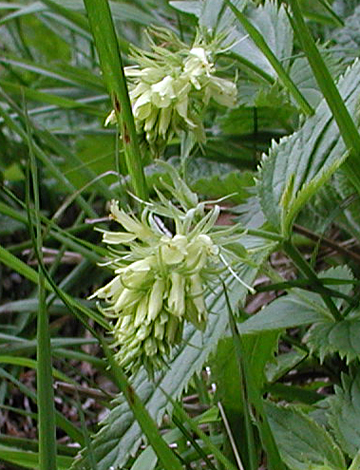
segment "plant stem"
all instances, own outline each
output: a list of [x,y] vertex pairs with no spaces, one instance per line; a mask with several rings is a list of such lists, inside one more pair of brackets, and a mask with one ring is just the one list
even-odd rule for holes
[[284,241],[284,237],[278,233],[265,231],[264,230],[250,229],[244,229],[245,233],[253,236],[262,238],[277,242],[282,242]]
[[328,308],[334,319],[338,321],[342,320],[342,317],[336,306],[327,291],[324,287],[321,281],[318,277],[316,273],[308,262],[304,258],[298,249],[289,241],[284,241],[283,246],[284,250],[301,272],[308,278],[310,282],[316,286],[318,292],[322,298],[325,304]]

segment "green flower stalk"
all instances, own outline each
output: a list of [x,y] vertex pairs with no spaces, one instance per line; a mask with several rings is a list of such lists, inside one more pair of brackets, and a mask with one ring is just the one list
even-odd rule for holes
[[[194,42],[191,47],[179,40],[171,31],[161,28],[152,28],[149,37],[152,52],[146,52],[137,48],[132,49],[131,57],[137,65],[125,68],[125,74],[128,79],[133,113],[138,132],[144,136],[153,154],[158,157],[159,149],[163,149],[172,137],[184,131],[192,134],[198,142],[205,142],[205,133],[202,122],[201,115],[211,99],[224,106],[232,107],[236,104],[237,94],[236,86],[232,81],[216,76],[216,70],[213,59],[219,49],[223,38],[219,37],[207,43],[198,31]],[[108,117],[105,124],[116,123],[114,110]],[[156,44],[152,37],[155,37],[162,46]]]
[[[227,269],[222,260],[226,258],[228,263],[241,260],[227,246],[238,240],[234,233],[236,226],[223,229],[215,226],[220,210],[219,206],[211,204],[210,209],[206,210],[207,204],[198,201],[196,195],[189,190],[172,168],[175,181],[175,187],[166,186],[178,200],[180,204],[176,205],[166,199],[164,195],[158,191],[160,202],[152,202],[146,203],[140,219],[121,210],[115,200],[111,202],[110,217],[122,227],[122,232],[103,231],[103,239],[110,247],[110,257],[106,265],[113,270],[115,277],[107,284],[96,291],[92,297],[105,300],[108,305],[101,311],[113,321],[114,347],[118,348],[115,356],[120,365],[129,371],[136,372],[142,364],[152,376],[157,369],[164,366],[173,346],[180,343],[185,322],[190,322],[197,328],[203,331],[206,327],[208,313],[205,300],[205,294],[211,282],[217,278],[222,270]],[[173,227],[173,232],[169,231],[164,224],[165,219],[169,226]],[[240,246],[245,256],[245,250]]]

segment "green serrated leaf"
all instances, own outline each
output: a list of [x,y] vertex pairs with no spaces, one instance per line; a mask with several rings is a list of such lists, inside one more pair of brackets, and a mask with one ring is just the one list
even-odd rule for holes
[[322,362],[328,354],[338,353],[341,358],[345,358],[348,364],[355,359],[360,357],[360,346],[359,342],[360,332],[360,312],[354,312],[354,318],[348,318],[339,322],[331,321],[330,319],[325,322],[315,324],[309,331],[304,340],[312,352],[318,354]]
[[[316,190],[328,179],[335,170],[340,159],[346,158],[346,149],[343,142],[340,138],[338,128],[325,102],[323,100],[316,110],[315,115],[307,119],[302,128],[290,136],[282,139],[277,143],[273,144],[268,156],[264,157],[259,179],[258,191],[263,211],[269,222],[275,227],[281,228],[281,210],[280,203],[291,175],[295,174],[294,185],[294,195],[291,218],[293,218]],[[356,62],[339,81],[338,86],[350,113],[354,114],[358,99],[358,87],[360,83],[360,62]],[[306,194],[306,188],[314,179],[313,188]],[[296,200],[302,190],[301,199]],[[290,215],[287,223],[291,225]]]
[[358,372],[353,378],[343,374],[341,381],[341,386],[335,386],[335,395],[327,399],[330,406],[328,414],[329,423],[332,429],[336,440],[343,450],[352,458],[357,457],[358,463],[360,458],[357,454],[360,448],[360,373]]
[[254,180],[253,175],[249,172],[230,171],[226,174],[215,175],[209,178],[202,177],[190,186],[197,192],[204,195],[209,198],[216,199],[224,197],[231,194],[231,198],[227,199],[230,201],[239,204],[247,200],[249,196],[248,188],[254,184]]
[[[282,215],[282,220],[281,224],[282,228],[282,233],[285,238],[288,238],[291,234],[292,225],[296,217],[300,211],[305,205],[316,193],[330,178],[333,173],[338,169],[345,160],[347,156],[347,152],[342,157],[335,161],[323,171],[320,171],[308,184],[303,186],[293,198],[288,202],[288,207],[284,208]],[[293,181],[292,176],[289,181]],[[286,188],[284,194],[286,194]]]
[[345,470],[346,468],[344,457],[329,433],[312,419],[292,406],[285,407],[277,406],[267,401],[265,409],[282,457],[288,467],[292,470],[309,470],[314,469]]
[[[279,330],[314,323],[327,322],[331,322],[333,318],[319,295],[313,292],[304,291],[297,289],[293,289],[291,293],[276,299],[244,322],[239,325],[240,332],[244,334],[250,334],[260,331]],[[347,280],[353,280],[352,272],[345,266],[340,266],[336,268],[331,268],[318,274],[320,278],[325,278]],[[351,284],[330,286],[335,290],[344,294],[348,294],[351,289]],[[337,306],[341,306],[342,299],[336,299]]]

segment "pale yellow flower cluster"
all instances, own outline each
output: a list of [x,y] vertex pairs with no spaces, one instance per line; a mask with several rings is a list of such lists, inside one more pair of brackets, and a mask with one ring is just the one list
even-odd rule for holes
[[[187,320],[200,330],[206,329],[208,312],[206,306],[205,295],[210,281],[218,281],[219,274],[226,268],[232,269],[226,260],[239,260],[239,250],[246,254],[245,249],[238,244],[238,235],[234,234],[236,226],[221,228],[215,226],[221,208],[213,202],[208,210],[205,202],[199,202],[197,196],[190,190],[171,166],[163,162],[173,179],[174,187],[164,183],[165,187],[178,201],[176,206],[158,190],[159,202],[145,202],[145,208],[139,218],[120,209],[117,202],[113,201],[110,208],[110,217],[122,227],[121,231],[103,231],[103,241],[109,245],[110,258],[107,264],[116,276],[106,285],[97,290],[92,296],[106,301],[108,305],[100,310],[113,321],[114,346],[117,350],[115,356],[119,364],[128,371],[135,372],[142,364],[152,376],[154,371],[164,366],[173,346],[181,341],[184,324]],[[236,254],[226,246],[233,246],[237,242]],[[173,230],[172,234],[164,224],[164,219]]]
[[[115,255],[110,264],[115,274],[113,280],[92,295],[107,301],[111,305],[103,310],[105,315],[114,319],[113,333],[115,341],[113,345],[119,348],[115,356],[121,366],[133,371],[144,365],[151,373],[165,364],[164,358],[170,354],[171,347],[180,342],[185,320],[189,321],[202,330],[206,327],[207,313],[204,298],[204,290],[203,286],[207,276],[218,262],[219,249],[208,234],[201,233],[196,228],[187,234],[165,234],[152,216],[148,213],[149,221],[136,219],[119,209],[116,202],[111,203],[111,217],[124,228],[126,232],[103,232],[103,240],[110,245],[129,245],[130,251],[120,259]],[[216,206],[208,215],[207,220],[216,218],[219,210]]]
[[[205,136],[201,115],[211,98],[223,106],[232,107],[236,104],[237,94],[236,84],[229,80],[215,75],[216,69],[212,59],[216,51],[213,43],[207,44],[197,36],[194,44],[190,47],[176,39],[172,33],[166,30],[155,30],[165,47],[156,46],[152,41],[152,51],[148,53],[137,49],[133,51],[133,59],[139,64],[134,67],[127,67],[125,73],[129,80],[130,98],[136,125],[138,132],[144,134],[146,140],[155,154],[174,136],[183,131],[191,132],[199,142],[204,142]],[[115,115],[113,111],[106,120],[106,124],[115,122]]]

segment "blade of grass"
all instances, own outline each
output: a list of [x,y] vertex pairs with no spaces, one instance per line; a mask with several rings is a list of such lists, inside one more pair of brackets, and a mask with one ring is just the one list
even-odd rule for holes
[[103,81],[98,77],[87,70],[74,67],[65,64],[60,67],[40,65],[39,64],[29,60],[21,59],[15,56],[2,54],[0,58],[0,63],[14,67],[40,75],[42,77],[53,79],[58,86],[59,82],[79,87],[97,92],[104,93],[104,88]]
[[[21,466],[21,468],[30,468],[28,469],[40,468],[40,453],[19,450],[15,448],[8,447],[0,444],[0,459],[4,461],[12,464]],[[58,468],[58,470],[67,470],[70,468],[74,458],[67,456],[58,456],[55,465],[57,466],[52,469]]]
[[326,65],[309,29],[305,22],[299,5],[298,0],[288,0],[287,3],[291,6],[292,14],[292,22],[295,33],[306,55],[317,82],[333,115],[345,144],[350,152],[348,159],[343,163],[342,167],[360,195],[360,134],[342,98],[330,72]]
[[[52,9],[57,15],[61,16],[68,21],[67,27],[72,30],[76,31],[76,27],[81,30],[76,32],[83,36],[92,41],[92,37],[90,31],[90,27],[88,22],[86,18],[81,14],[77,12],[61,6],[60,4],[51,0],[42,0],[43,3],[50,7],[50,14],[44,11],[43,15],[50,16]],[[123,38],[119,38],[119,47],[124,53],[128,53],[129,49],[129,44],[127,40]],[[124,4],[121,4],[122,10],[124,12]],[[140,21],[140,23],[146,24],[146,22]],[[144,6],[142,6],[142,10],[144,10]]]
[[[96,263],[102,261],[108,254],[107,250],[92,243],[77,237],[71,234],[69,229],[63,230],[51,220],[42,215],[39,216],[41,220],[49,231],[52,237],[86,258]],[[0,213],[8,216],[27,225],[27,219],[24,213],[21,212],[0,201]],[[25,210],[26,209],[26,205],[5,187],[4,192],[14,200],[19,205]],[[78,197],[78,192],[75,192],[74,198]]]
[[224,425],[234,456],[236,461],[239,468],[239,470],[244,470],[240,455],[237,448],[235,440],[228,421],[225,411],[221,403],[222,402],[218,402],[218,406]]
[[225,470],[237,470],[236,468],[226,457],[220,450],[211,440],[208,435],[203,432],[196,423],[192,419],[188,417],[186,413],[176,401],[170,396],[167,393],[162,387],[161,390],[167,398],[172,405],[176,413],[180,420],[187,424],[192,431],[197,434],[217,460],[224,465]]
[[[25,438],[13,436],[9,436],[1,435],[0,438],[0,443],[9,446],[13,446],[17,448],[17,449],[38,451],[38,443],[36,440]],[[76,448],[67,446],[68,445],[63,445],[59,444],[58,447],[60,455],[75,457],[78,451]],[[16,408],[4,406],[0,408],[15,412],[19,411]],[[27,412],[24,416],[32,414]]]
[[[84,446],[84,439],[81,431],[62,414],[57,411],[55,412],[56,418],[56,425],[60,428],[72,439]],[[19,390],[26,396],[30,398],[36,405],[37,402],[37,397],[35,393],[18,380],[12,375],[2,368],[0,368],[0,378],[5,379],[12,383]]]
[[[36,369],[38,364],[36,360],[28,358],[0,355],[0,364],[10,364],[17,365],[28,368]],[[73,383],[66,375],[52,367],[52,372],[51,372],[53,377],[63,381]]]
[[135,195],[144,200],[148,199],[148,192],[143,168],[141,160],[141,153],[139,145],[133,116],[124,73],[120,50],[111,15],[109,4],[106,0],[84,0],[91,28],[100,60],[100,64],[108,90],[112,99],[113,105],[122,139],[127,167],[131,180]]
[[85,113],[103,118],[103,112],[97,107],[85,104],[79,101],[49,93],[47,93],[31,88],[4,80],[0,80],[0,84],[3,89],[9,93],[15,94],[18,96],[24,96],[28,99],[54,105],[56,108],[65,109],[77,109]]
[[[111,329],[105,319],[100,315],[79,302],[79,301],[58,288],[45,269],[46,280],[45,278],[45,287],[52,292],[56,292],[58,296],[65,304],[79,319],[90,332],[92,329],[85,320],[84,316],[92,319],[107,330]],[[22,261],[13,255],[7,250],[0,246],[0,261],[18,273],[36,284],[39,284],[39,276],[37,272],[29,266],[28,266]]]
[[337,307],[330,296],[328,290],[324,286],[322,281],[317,275],[315,271],[309,263],[305,259],[299,250],[289,241],[285,241],[283,244],[283,248],[286,253],[292,260],[297,267],[307,278],[310,284],[315,285],[319,294],[333,317],[336,321],[342,321],[342,316]]
[[90,32],[89,24],[86,18],[81,14],[77,12],[64,7],[59,3],[55,2],[51,0],[41,0],[42,3],[47,6],[52,10],[65,18],[86,32]]
[[[67,179],[57,167],[46,153],[36,144],[33,145],[33,150],[38,159],[42,161],[49,171],[63,187],[65,189],[71,194],[77,190]],[[22,127],[5,111],[0,107],[0,116],[2,116],[5,122],[8,126],[11,129],[22,138],[25,143],[27,139],[26,133]],[[86,202],[82,196],[77,196],[76,200],[79,205],[86,213],[89,217],[96,218],[98,217],[97,213],[93,210],[91,206]],[[7,96],[0,89],[0,95],[9,101]],[[10,99],[11,104],[13,104],[11,100]]]
[[[240,379],[239,390],[241,398],[241,403],[243,403],[243,410],[245,429],[245,441],[247,452],[249,470],[257,470],[258,464],[257,449],[256,449],[254,432],[252,424],[251,411],[251,405],[249,396],[248,383],[246,379],[246,371],[244,365],[244,353],[241,341],[237,341],[235,344],[235,351],[237,359]],[[228,310],[229,312],[230,326],[234,338],[234,320],[230,303],[227,292],[225,283],[223,283],[223,287]]]
[[[39,308],[37,315],[37,382],[38,404],[38,427],[39,449],[39,466],[40,470],[57,470],[56,456],[57,455],[56,440],[55,410],[52,372],[50,320],[47,308],[46,297],[45,277],[41,269],[41,264],[39,263],[38,273],[39,279],[39,288],[38,292]],[[27,131],[29,154],[28,176],[26,186],[26,201],[28,208],[29,229],[31,236],[39,261],[43,261],[42,254],[43,241],[42,236],[42,230],[40,218],[40,203],[38,173],[37,165],[33,150],[33,143],[29,127],[27,125]],[[31,188],[32,187],[34,202],[34,212],[30,210],[31,202],[31,198],[30,194]],[[34,222],[35,230],[31,227]]]
[[317,0],[324,8],[327,11],[337,27],[344,27],[345,25],[344,21],[342,20],[330,6],[327,2],[327,0]]
[[133,412],[136,419],[165,470],[183,470],[182,466],[171,449],[168,446],[160,434],[154,421],[141,401],[133,388],[129,382],[121,367],[115,362],[113,355],[105,341],[103,339],[102,342],[103,348],[110,365],[117,384],[122,391],[129,405]]
[[207,465],[209,470],[217,470],[215,466],[201,447],[196,441],[194,437],[192,435],[186,428],[178,417],[177,417],[175,413],[172,417],[172,421],[181,432],[186,439],[186,440],[190,442],[194,449],[196,451],[200,458],[202,458]]
[[290,92],[302,111],[307,115],[311,115],[315,112],[306,99],[299,90],[280,62],[270,48],[257,28],[255,28],[242,12],[232,4],[230,0],[224,0],[226,4],[232,11],[251,38],[255,44],[262,52],[277,73],[279,78],[283,84]]

